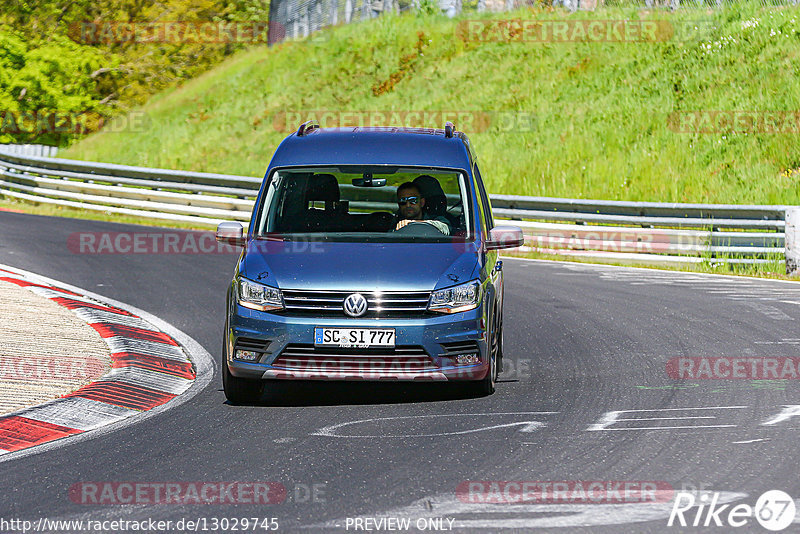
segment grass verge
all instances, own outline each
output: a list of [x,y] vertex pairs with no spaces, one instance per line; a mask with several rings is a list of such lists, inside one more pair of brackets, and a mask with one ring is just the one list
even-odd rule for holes
[[616,262],[612,260],[603,260],[588,258],[578,258],[533,252],[508,254],[509,257],[519,257],[523,258],[587,264],[610,265],[694,273],[717,274],[772,279],[787,280],[800,282],[800,278],[786,275],[784,265],[776,258],[772,258],[776,261],[764,264],[714,264],[706,262],[692,264],[670,265],[670,266],[631,262]]

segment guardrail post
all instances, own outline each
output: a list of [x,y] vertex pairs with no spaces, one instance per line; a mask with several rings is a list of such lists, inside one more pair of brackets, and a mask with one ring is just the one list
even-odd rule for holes
[[786,274],[795,276],[800,275],[800,208],[796,207],[786,208],[785,217],[785,254]]

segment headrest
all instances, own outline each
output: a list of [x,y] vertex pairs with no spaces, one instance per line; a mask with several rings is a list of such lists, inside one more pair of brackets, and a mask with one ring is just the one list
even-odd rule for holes
[[426,204],[426,209],[429,214],[440,215],[446,211],[447,204],[447,200],[439,181],[435,178],[429,175],[420,175],[412,181],[420,191],[420,194],[425,198]]
[[340,200],[340,192],[338,183],[334,175],[328,174],[317,174],[310,177],[306,197],[306,201],[314,201],[337,202]]

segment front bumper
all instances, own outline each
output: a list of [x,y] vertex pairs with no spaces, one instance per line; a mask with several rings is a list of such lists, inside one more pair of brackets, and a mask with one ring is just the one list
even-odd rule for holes
[[[255,311],[233,304],[226,335],[228,367],[232,376],[255,379],[415,381],[481,380],[489,370],[486,330],[481,307],[466,312],[411,318],[356,319],[345,317],[305,317]],[[315,327],[340,327],[395,328],[397,353],[386,354],[382,351],[350,349],[319,351],[327,353],[336,352],[340,355],[316,355],[313,345]],[[234,359],[234,350],[239,339],[260,340],[268,347],[256,362],[248,362]],[[480,359],[478,364],[457,365],[452,351],[447,348],[471,342]],[[309,356],[287,357],[288,353],[297,354],[298,348]]]

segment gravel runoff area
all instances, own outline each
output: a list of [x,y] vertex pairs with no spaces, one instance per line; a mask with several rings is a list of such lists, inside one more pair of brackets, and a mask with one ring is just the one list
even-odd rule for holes
[[0,280],[0,415],[45,402],[72,392],[104,375],[111,367],[109,349],[97,331],[83,321],[71,311],[44,297],[11,283]]

